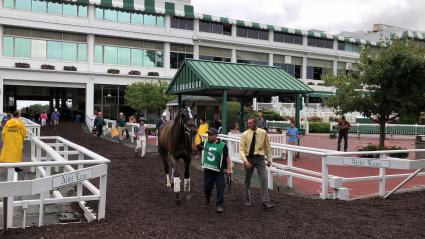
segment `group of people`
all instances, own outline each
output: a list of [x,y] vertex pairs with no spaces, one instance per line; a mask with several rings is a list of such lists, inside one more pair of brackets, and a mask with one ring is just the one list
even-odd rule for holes
[[[61,116],[59,111],[56,109],[54,109],[51,114],[51,125],[56,129],[59,124],[60,116]],[[42,112],[39,117],[39,121],[41,122],[41,126],[43,127],[46,126],[47,122],[47,121],[49,118],[47,113],[46,112]]]

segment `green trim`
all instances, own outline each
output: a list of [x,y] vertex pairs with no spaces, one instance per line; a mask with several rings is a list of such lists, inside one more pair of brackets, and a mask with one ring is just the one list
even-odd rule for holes
[[259,29],[260,29],[260,24],[258,23],[253,22],[252,24],[252,28]]
[[175,12],[175,4],[170,2],[165,2],[165,14],[170,16],[174,16],[176,15]]
[[327,39],[327,37],[326,33],[320,33],[320,37]]
[[220,17],[220,22],[224,24],[229,24],[230,23],[229,19],[224,17]]
[[112,8],[112,0],[101,0],[101,6],[108,7]]
[[134,10],[134,0],[123,0],[123,9],[130,10]]
[[289,33],[289,29],[285,27],[283,27],[282,26],[281,31],[285,33]]
[[155,10],[155,0],[147,0],[143,1],[145,2],[145,9],[144,11],[148,13],[156,13]]
[[212,16],[207,14],[203,14],[202,20],[211,21],[212,21]]
[[308,32],[307,36],[312,37],[316,37],[314,32],[312,31],[308,31]]
[[302,31],[300,30],[295,30],[295,34],[298,35],[303,35]]
[[308,94],[309,97],[324,97],[332,96],[336,95],[332,92],[322,91],[315,91]]
[[195,16],[194,14],[194,10],[193,6],[189,5],[184,5],[184,7],[185,17],[192,18],[196,17]]
[[240,20],[237,20],[236,26],[237,25],[238,26],[245,27],[246,26],[244,21]]
[[267,25],[267,29],[273,31],[275,30],[273,25]]

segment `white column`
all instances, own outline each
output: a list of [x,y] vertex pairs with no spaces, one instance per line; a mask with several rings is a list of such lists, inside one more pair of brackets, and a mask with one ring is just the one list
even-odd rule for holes
[[89,115],[94,115],[94,89],[93,76],[88,83],[86,85],[86,116]]
[[166,32],[169,32],[171,27],[171,16],[167,15],[165,17],[165,26]]
[[233,63],[237,63],[236,49],[232,49],[231,62]]
[[334,39],[333,45],[333,49],[336,50],[338,50],[338,40],[336,39]]
[[0,113],[3,113],[4,111],[4,107],[3,109],[4,103],[4,80],[0,78]]
[[237,28],[236,24],[233,24],[232,27],[232,37],[237,37]]
[[169,42],[165,42],[164,45],[164,67],[166,70],[167,72],[170,68],[170,44]]
[[194,19],[194,35],[197,36],[198,36],[199,30],[199,19]]
[[274,41],[274,31],[273,30],[269,30],[269,41],[272,42]]
[[87,37],[87,60],[88,70],[89,72],[93,72],[94,70],[94,65],[95,59],[94,54],[95,36],[92,34],[88,34]]
[[336,63],[339,61],[335,60],[333,62],[333,72],[334,76],[337,76],[337,68],[338,64]]
[[93,4],[89,4],[88,6],[88,10],[87,14],[89,23],[92,24],[94,23],[95,19],[95,6]]
[[273,53],[269,53],[269,59],[268,64],[269,66],[273,66],[274,62],[274,60]]
[[308,47],[308,37],[307,36],[303,36],[303,45],[304,47]]
[[194,52],[193,56],[195,60],[199,60],[199,41],[195,40],[197,41],[194,41],[194,49],[193,49],[194,51],[193,54]]
[[303,57],[302,73],[302,79],[307,79],[307,57]]
[[3,25],[0,24],[0,57],[3,56]]

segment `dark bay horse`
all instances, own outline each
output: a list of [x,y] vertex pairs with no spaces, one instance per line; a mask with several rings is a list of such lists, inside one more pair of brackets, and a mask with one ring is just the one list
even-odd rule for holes
[[[181,181],[178,163],[182,159],[184,163],[184,191],[188,200],[190,197],[190,176],[189,169],[192,157],[192,153],[194,141],[194,135],[196,134],[194,125],[188,124],[190,118],[185,111],[179,110],[174,121],[168,121],[163,124],[160,129],[158,144],[160,156],[163,162],[167,181],[167,187],[171,187],[174,183],[174,191],[176,194],[176,204],[180,205],[181,201],[180,188]],[[170,165],[173,170],[174,175],[170,175]],[[171,177],[173,181],[171,184]]]

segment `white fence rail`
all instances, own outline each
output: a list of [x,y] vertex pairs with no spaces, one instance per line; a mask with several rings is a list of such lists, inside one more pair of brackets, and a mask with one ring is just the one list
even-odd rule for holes
[[[31,206],[39,206],[38,226],[44,225],[44,207],[48,204],[60,204],[76,202],[84,212],[85,217],[88,221],[104,219],[105,215],[106,196],[107,184],[107,173],[109,160],[87,149],[58,136],[43,137],[39,137],[40,130],[38,125],[26,119],[23,119],[29,133],[29,139],[31,143],[30,156],[30,162],[10,163],[0,163],[0,169],[7,170],[7,180],[0,182],[0,198],[3,197],[3,201],[0,205],[3,209],[5,219],[3,228],[8,229],[20,223],[13,223],[15,209],[19,208],[23,209],[22,228],[26,227],[27,210]],[[35,174],[35,178],[30,180],[19,180],[15,168],[17,167],[24,169],[29,167]],[[60,188],[69,185],[76,185],[77,189],[74,195],[62,195]],[[96,213],[85,204],[89,201],[98,201],[98,211]],[[95,186],[90,180],[95,178],[99,178],[99,185]],[[22,196],[30,196],[32,197],[39,194],[39,198],[33,199],[23,199]],[[84,188],[88,193],[83,193]]]

